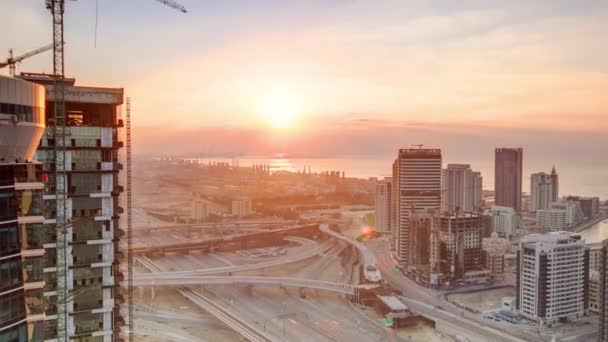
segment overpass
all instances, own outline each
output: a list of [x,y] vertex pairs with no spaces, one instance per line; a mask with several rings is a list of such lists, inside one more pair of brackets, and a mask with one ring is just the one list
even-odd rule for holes
[[369,264],[376,265],[376,259],[373,253],[363,244],[356,240],[347,237],[341,234],[330,229],[328,224],[319,224],[319,230],[323,233],[327,234],[335,238],[342,240],[355,247],[359,252],[363,259],[365,265]]
[[161,244],[150,244],[140,243],[132,245],[132,250],[134,254],[154,254],[170,252],[187,252],[191,250],[210,252],[220,249],[244,249],[251,248],[257,240],[259,245],[266,245],[270,242],[279,240],[283,237],[297,235],[313,236],[319,234],[319,224],[313,223],[282,228],[257,231],[252,233],[228,235],[201,240],[195,239],[187,239],[184,241]]
[[[276,341],[269,335],[262,331],[255,325],[240,317],[225,307],[216,303],[209,298],[202,294],[185,287],[178,287],[178,292],[184,297],[191,301],[192,303],[205,310],[250,341],[255,342],[269,342]],[[141,264],[151,272],[163,271],[159,266],[155,264],[150,260],[144,257],[140,261]]]
[[363,244],[353,239],[347,237],[341,234],[330,229],[328,224],[320,224],[319,229],[321,232],[338,239],[342,240],[355,247],[359,252],[363,259],[364,263],[363,273],[366,280],[372,283],[377,283],[382,281],[382,277],[376,266],[376,259],[374,254]]
[[275,228],[279,226],[291,226],[298,225],[296,220],[276,220],[253,219],[251,220],[242,220],[226,221],[214,223],[176,224],[172,224],[153,226],[134,227],[133,232],[134,236],[144,235],[146,234],[176,230],[194,230],[217,229],[219,228],[224,229],[228,228],[249,230],[247,229],[259,229],[261,225],[267,228],[271,227]]
[[[328,240],[319,245],[315,242],[308,239],[297,237],[287,237],[285,240],[311,246],[303,252],[292,256],[287,256],[263,262],[234,266],[221,267],[200,269],[196,270],[143,273],[135,274],[135,276],[142,277],[148,277],[179,276],[199,276],[232,273],[260,269],[277,266],[300,261],[316,256],[323,252],[327,251],[333,244],[332,240]],[[135,259],[145,267],[151,265],[143,263],[150,262],[146,257],[139,257]]]
[[254,276],[192,276],[188,277],[180,276],[156,276],[160,273],[154,273],[155,277],[141,277],[141,275],[135,275],[133,279],[133,286],[139,287],[174,286],[205,285],[211,285],[224,284],[237,285],[241,284],[246,285],[268,285],[314,289],[350,295],[355,295],[359,289],[358,285],[338,283],[300,278],[278,277]]

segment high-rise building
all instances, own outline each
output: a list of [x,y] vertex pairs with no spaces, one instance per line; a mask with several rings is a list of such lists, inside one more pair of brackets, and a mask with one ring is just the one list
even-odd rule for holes
[[443,264],[448,279],[453,281],[460,280],[465,280],[467,272],[474,271],[478,271],[483,268],[482,257],[482,247],[481,243],[482,221],[481,215],[475,214],[467,213],[459,215],[445,215],[441,216],[440,231],[440,238],[444,257]]
[[549,208],[550,204],[558,200],[559,196],[559,189],[558,176],[554,167],[551,173],[549,174],[543,172],[531,174],[529,211],[534,212],[541,209],[545,209]]
[[484,211],[482,221],[484,225],[484,235],[488,236],[495,232],[501,237],[509,238],[515,231],[518,225],[518,216],[514,209],[509,207],[492,206],[491,209]]
[[523,148],[496,148],[495,153],[495,205],[513,208],[517,212],[521,212],[522,173],[523,159]]
[[377,181],[376,185],[375,206],[375,223],[377,231],[383,233],[391,233],[391,209],[392,185],[392,181],[390,177],[386,177],[385,179]]
[[600,311],[598,342],[608,342],[608,238],[602,242],[600,262],[599,280],[599,313]]
[[441,206],[441,168],[442,164],[441,151],[437,149],[420,149],[400,149],[393,168],[393,190],[395,195],[392,199],[395,203],[395,224],[393,228],[395,232],[396,256],[402,266],[408,266],[411,246],[410,235],[410,212],[422,213],[432,210],[439,211]]
[[587,314],[589,302],[588,288],[589,276],[589,249],[579,235],[572,234],[568,232],[554,232],[547,234],[531,234],[523,237],[520,242],[517,254],[516,308],[524,317],[537,321],[542,325],[551,325],[562,319],[568,319],[575,320]]
[[[125,232],[119,228],[119,215],[123,210],[118,204],[118,196],[124,189],[119,184],[119,174],[123,167],[118,158],[118,151],[123,146],[118,130],[123,124],[119,117],[119,107],[123,102],[123,89],[76,86],[74,79],[64,79],[65,85],[66,135],[66,174],[67,205],[66,220],[72,224],[66,229],[68,246],[66,265],[67,273],[67,296],[72,299],[67,304],[68,317],[66,325],[70,339],[74,338],[107,341],[115,341],[125,320],[121,317],[119,307],[124,298],[121,293],[120,282],[124,277],[118,266],[123,255],[119,248],[119,239]],[[57,259],[60,254],[56,252],[56,235],[49,233],[45,235],[45,246],[48,257],[45,261],[45,283],[44,294],[49,303],[45,325],[45,339],[54,339],[57,333],[56,311]],[[47,210],[45,232],[55,232],[54,175],[54,150],[56,142],[50,127],[42,137],[36,158],[42,163],[44,172],[49,172],[49,179],[45,190],[49,195],[45,196]],[[54,119],[54,78],[43,74],[22,74],[21,78],[43,85],[46,89],[47,104],[46,109],[47,126],[51,126]]]
[[479,211],[481,207],[482,198],[482,178],[481,173],[472,171],[469,164],[448,164],[446,168],[442,170],[442,181],[443,185],[442,198],[442,211],[450,214]]
[[0,341],[43,341],[44,335],[45,306],[43,292],[45,281],[43,274],[45,252],[43,239],[45,234],[43,229],[44,215],[43,196],[44,188],[42,168],[40,164],[32,161],[38,143],[45,129],[45,92],[42,86],[17,79],[0,76]]

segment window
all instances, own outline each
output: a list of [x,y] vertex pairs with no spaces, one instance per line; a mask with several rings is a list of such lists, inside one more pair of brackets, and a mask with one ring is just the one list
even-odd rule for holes
[[16,222],[9,223],[0,225],[0,256],[4,256],[14,254],[18,252],[20,248],[19,241],[19,235],[17,226]]
[[34,118],[39,118],[39,115],[33,115],[40,112],[42,108],[38,107],[25,105],[8,103],[0,103],[0,114],[16,115],[19,121],[24,121],[33,122]]
[[17,202],[14,189],[0,189],[0,221],[4,221],[13,220],[17,218]]
[[19,258],[14,259],[6,260],[1,261],[0,266],[0,293],[17,287],[21,285],[22,283],[21,266],[21,262]]
[[11,324],[19,321],[25,318],[25,306],[24,295],[23,291],[16,291],[6,295],[0,297],[0,308],[2,308],[0,311],[0,326]]
[[20,342],[24,342],[29,340],[27,334],[26,324],[25,323],[15,327],[11,328],[4,331],[0,332],[0,341]]

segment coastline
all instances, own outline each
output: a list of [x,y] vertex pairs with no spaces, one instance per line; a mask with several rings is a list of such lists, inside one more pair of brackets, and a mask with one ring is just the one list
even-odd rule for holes
[[608,219],[608,214],[603,214],[601,216],[584,221],[572,227],[571,230],[577,233],[579,233],[598,224],[603,221],[607,219]]

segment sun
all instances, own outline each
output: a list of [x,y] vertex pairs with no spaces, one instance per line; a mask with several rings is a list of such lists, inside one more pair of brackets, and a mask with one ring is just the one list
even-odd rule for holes
[[259,106],[258,113],[262,120],[272,128],[276,130],[287,130],[296,126],[301,114],[301,107],[295,96],[284,92],[273,92],[262,97],[261,102]]

